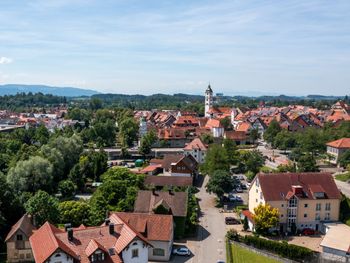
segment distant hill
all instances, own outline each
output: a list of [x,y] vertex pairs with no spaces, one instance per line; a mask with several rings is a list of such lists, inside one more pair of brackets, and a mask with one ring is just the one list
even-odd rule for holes
[[93,90],[77,88],[69,87],[57,87],[41,85],[34,85],[14,84],[8,84],[4,85],[0,85],[0,96],[7,95],[14,95],[18,93],[36,93],[40,92],[44,94],[50,94],[58,96],[74,97],[85,96],[91,96],[97,94],[99,94],[99,92]]

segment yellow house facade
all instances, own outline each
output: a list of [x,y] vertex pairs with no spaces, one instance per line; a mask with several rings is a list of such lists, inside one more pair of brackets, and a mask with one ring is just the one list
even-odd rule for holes
[[254,179],[249,190],[249,211],[254,214],[254,208],[261,204],[268,204],[273,207],[278,209],[280,220],[278,228],[281,232],[290,232],[294,225],[298,229],[310,228],[319,231],[324,232],[323,224],[327,222],[339,221],[339,211],[341,195],[337,187],[331,174],[325,173],[290,173],[268,174],[259,173]]

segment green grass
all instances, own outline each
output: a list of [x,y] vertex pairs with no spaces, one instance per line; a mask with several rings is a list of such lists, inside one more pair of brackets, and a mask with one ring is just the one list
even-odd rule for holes
[[243,248],[238,245],[234,244],[231,244],[232,247],[231,252],[232,250],[232,255],[233,263],[244,263],[248,262],[261,263],[276,263],[281,262],[274,259],[258,254],[247,249]]
[[342,174],[339,174],[335,176],[336,179],[341,181],[346,182],[349,180],[350,180],[350,172]]

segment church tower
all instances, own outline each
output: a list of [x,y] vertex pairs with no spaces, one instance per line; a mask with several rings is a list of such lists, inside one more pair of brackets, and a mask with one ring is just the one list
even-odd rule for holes
[[211,116],[209,112],[210,108],[211,109],[213,105],[213,92],[211,88],[210,84],[209,84],[205,92],[205,117],[209,117]]

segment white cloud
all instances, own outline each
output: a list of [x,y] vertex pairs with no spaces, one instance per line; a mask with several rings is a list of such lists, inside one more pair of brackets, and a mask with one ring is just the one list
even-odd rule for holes
[[12,58],[4,57],[0,57],[0,64],[9,64],[13,62],[13,59]]

